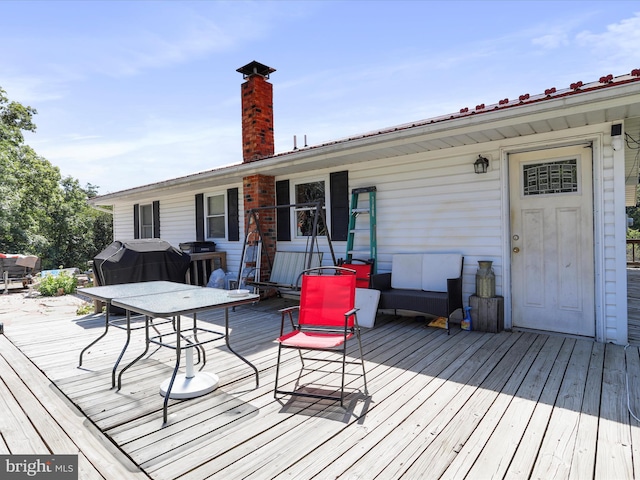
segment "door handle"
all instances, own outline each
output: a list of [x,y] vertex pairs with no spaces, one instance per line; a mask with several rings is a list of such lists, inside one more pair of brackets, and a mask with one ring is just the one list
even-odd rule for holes
[[514,253],[519,253],[520,250],[519,247],[514,247],[513,250]]

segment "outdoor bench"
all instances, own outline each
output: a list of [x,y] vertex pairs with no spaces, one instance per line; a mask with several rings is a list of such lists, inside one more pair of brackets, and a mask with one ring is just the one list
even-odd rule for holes
[[32,281],[33,276],[39,271],[40,265],[40,260],[37,256],[21,255],[14,255],[0,254],[0,282],[4,285],[2,293],[8,293],[9,285],[13,282],[20,282],[25,289]]
[[305,251],[276,251],[268,281],[248,280],[246,284],[263,290],[276,289],[278,295],[285,293],[298,292],[300,287],[298,283],[301,272],[308,268],[320,267],[322,263],[323,252],[312,252],[311,254]]
[[[409,254],[395,254],[392,258],[392,271],[387,273],[372,274],[372,288],[381,291],[378,309],[406,310],[415,311],[449,319],[452,313],[463,307],[462,298],[462,278],[463,256],[455,253],[414,253]],[[446,327],[449,331],[449,321]]]

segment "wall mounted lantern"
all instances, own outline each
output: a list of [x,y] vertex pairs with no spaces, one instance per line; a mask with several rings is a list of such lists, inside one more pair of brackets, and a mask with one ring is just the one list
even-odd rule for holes
[[479,155],[477,160],[474,163],[474,170],[476,174],[486,173],[489,165],[489,160],[481,155]]

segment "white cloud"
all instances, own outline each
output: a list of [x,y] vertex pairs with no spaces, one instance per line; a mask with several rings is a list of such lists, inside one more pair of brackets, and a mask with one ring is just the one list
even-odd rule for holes
[[[237,40],[233,35],[225,31],[213,22],[203,20],[194,25],[182,26],[182,32],[175,32],[169,39],[166,31],[161,34],[149,30],[133,32],[115,42],[113,38],[106,38],[96,39],[86,48],[85,53],[99,51],[98,55],[87,55],[85,59],[88,68],[107,75],[118,76],[134,75],[145,69],[154,68],[161,68],[182,63],[215,51],[220,52],[233,47]],[[95,63],[94,58],[100,59]]]
[[606,31],[599,33],[594,33],[590,31],[584,31],[576,35],[576,40],[580,46],[590,48],[609,60],[612,65],[618,62],[630,65],[640,63],[640,13],[635,13],[634,17],[624,19],[617,23],[611,24],[606,27]]
[[[144,126],[142,133],[138,137],[118,138],[76,134],[69,134],[54,140],[41,141],[36,134],[28,142],[38,153],[60,168],[63,175],[71,175],[84,183],[91,183],[100,187],[100,194],[155,182],[214,168],[224,164],[237,163],[241,160],[239,155],[241,143],[237,126],[188,124],[175,125],[150,119]],[[206,156],[201,152],[213,152]]]
[[39,75],[18,74],[18,73],[4,71],[2,77],[2,88],[6,91],[8,96],[11,100],[19,102],[26,105],[34,104],[35,105],[42,102],[63,99],[67,90],[57,82],[47,81]]
[[532,39],[532,44],[541,47],[545,49],[554,49],[565,46],[569,45],[569,39],[567,34],[563,32],[555,32],[538,37]]

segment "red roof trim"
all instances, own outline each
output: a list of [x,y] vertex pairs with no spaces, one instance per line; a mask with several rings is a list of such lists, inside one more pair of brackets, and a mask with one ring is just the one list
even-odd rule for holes
[[[472,110],[467,107],[461,108],[458,112],[398,126],[341,139],[310,147],[299,149],[295,152],[304,151],[370,137],[374,136],[447,121],[468,116],[532,104],[594,91],[640,81],[640,69],[635,69],[629,74],[614,77],[610,74],[602,77],[597,81],[585,84],[581,81],[574,82],[567,88],[558,91],[555,86],[545,90],[544,94],[532,95],[527,93],[519,96],[517,100],[502,99],[496,104],[489,105],[479,104]],[[274,157],[292,154],[292,151],[274,155]]]

